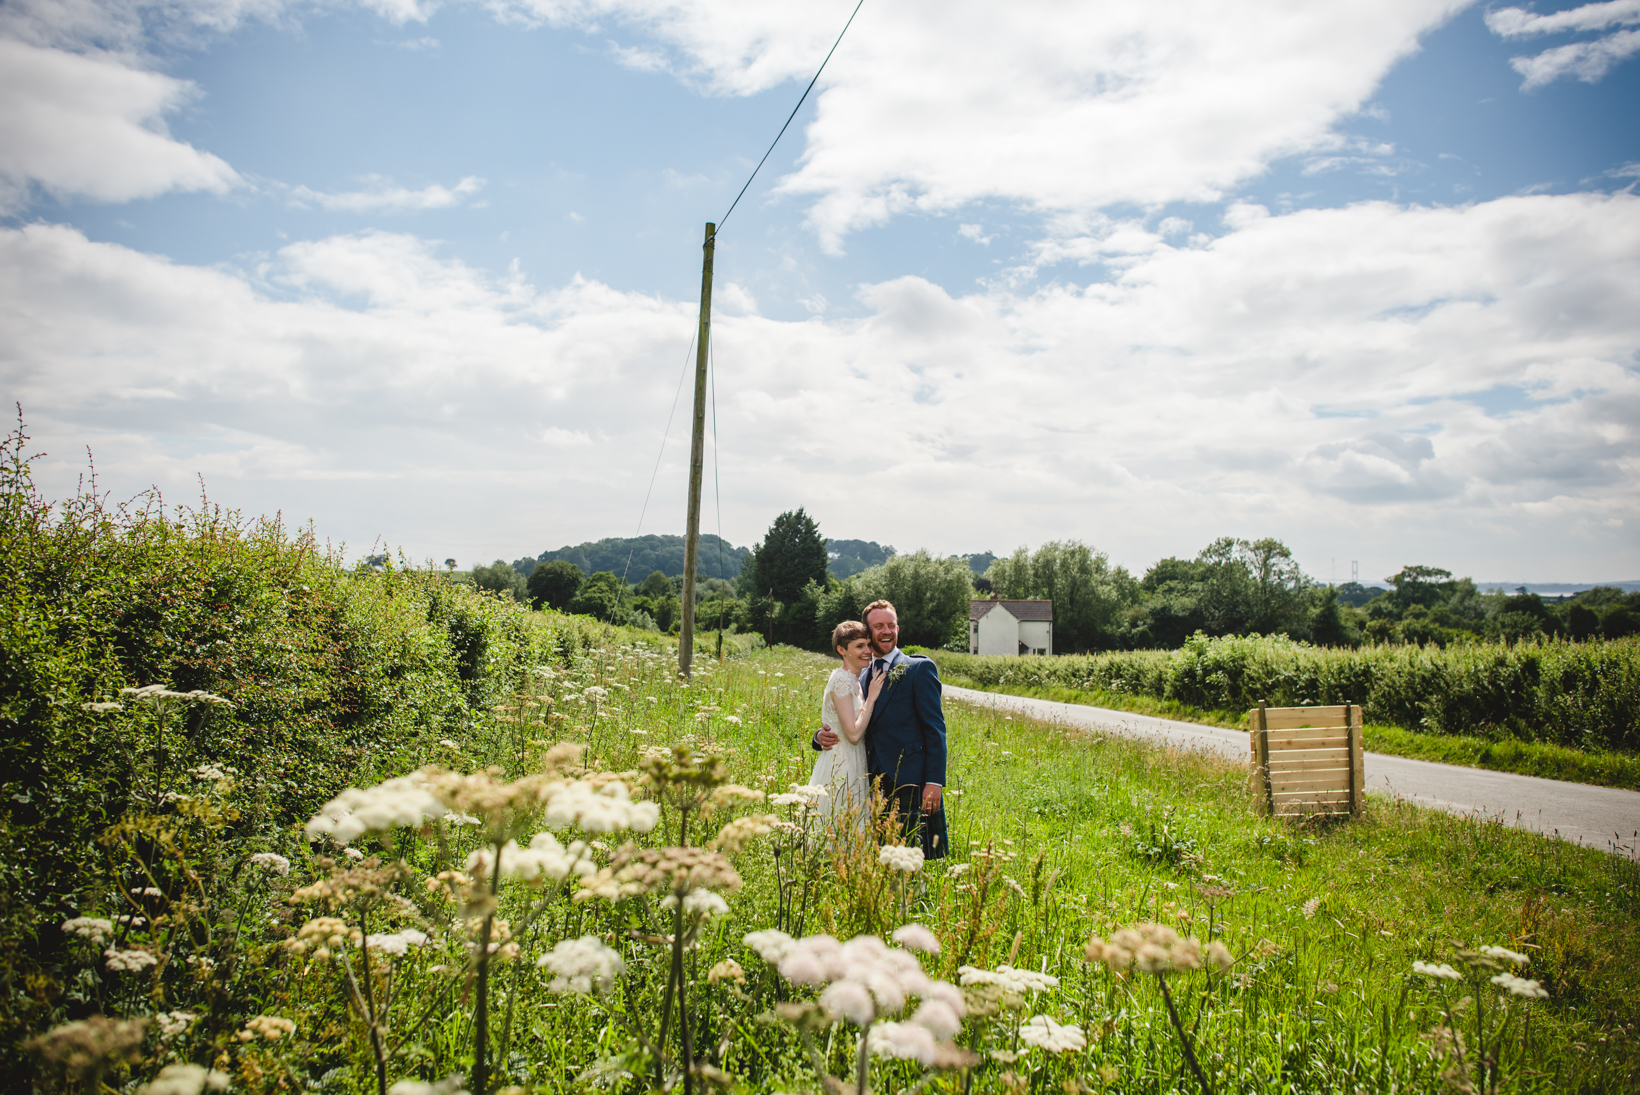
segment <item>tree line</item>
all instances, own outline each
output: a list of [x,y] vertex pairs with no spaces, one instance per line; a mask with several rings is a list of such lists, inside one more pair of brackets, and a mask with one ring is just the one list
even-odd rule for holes
[[[741,563],[733,578],[702,577],[696,584],[696,631],[754,632],[772,642],[825,651],[835,624],[860,617],[864,606],[879,597],[896,603],[905,645],[967,650],[970,600],[991,597],[1053,601],[1055,653],[1178,648],[1192,635],[1282,634],[1325,647],[1397,642],[1442,646],[1470,641],[1518,641],[1538,636],[1619,637],[1640,631],[1640,594],[1603,586],[1554,602],[1527,592],[1481,591],[1472,580],[1432,566],[1409,565],[1385,579],[1390,588],[1322,584],[1305,574],[1281,540],[1220,537],[1190,557],[1164,557],[1138,577],[1079,540],[1053,541],[1008,555],[938,556],[924,550],[901,554],[872,542],[826,540],[814,519],[800,508],[778,515],[759,544],[736,550]],[[681,547],[677,575],[655,568],[642,580],[626,584],[613,569],[592,572],[564,558],[474,568],[473,583],[537,605],[668,633],[680,629],[682,608]]]

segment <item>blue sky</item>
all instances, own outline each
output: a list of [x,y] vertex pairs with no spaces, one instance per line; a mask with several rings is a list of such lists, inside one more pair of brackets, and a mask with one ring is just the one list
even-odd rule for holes
[[[1322,579],[1358,558],[1367,577],[1416,561],[1494,579],[1591,581],[1640,577],[1637,459],[1640,256],[1640,1],[1512,7],[1421,3],[1172,7],[868,3],[829,69],[718,241],[716,363],[725,536],[750,543],[778,511],[804,504],[830,534],[963,553],[1079,537],[1135,569],[1224,535],[1281,536]],[[256,512],[281,511],[360,554],[376,543],[464,563],[634,531],[692,332],[703,222],[724,212],[853,5],[520,0],[480,4],[196,1],[168,6],[21,3],[0,18],[0,235],[0,365],[38,440],[48,489],[70,490],[92,447],[103,483],[123,498],[151,485]],[[676,422],[643,531],[681,530],[684,438]]]

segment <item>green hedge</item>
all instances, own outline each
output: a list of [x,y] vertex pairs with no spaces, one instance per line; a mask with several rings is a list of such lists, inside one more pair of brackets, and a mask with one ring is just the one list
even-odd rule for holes
[[156,778],[154,715],[139,705],[99,714],[82,705],[118,699],[120,688],[158,683],[179,691],[201,689],[227,697],[233,709],[198,706],[166,737],[163,770],[169,786],[187,787],[187,769],[208,763],[232,767],[238,784],[256,791],[232,822],[230,839],[276,847],[340,788],[407,770],[442,737],[459,737],[480,711],[511,695],[529,669],[608,642],[611,629],[587,618],[535,612],[426,570],[349,571],[319,548],[311,532],[291,534],[275,520],[244,521],[225,512],[167,513],[155,499],[132,510],[108,508],[89,495],[51,507],[34,491],[18,433],[6,444],[0,471],[0,711],[0,973],[17,991],[6,994],[5,1028],[31,1025],[27,1013],[60,990],[43,983],[25,993],[15,973],[50,967],[49,955],[62,945],[56,925],[96,898],[86,880],[109,877],[98,837],[127,814],[135,796],[151,802]]
[[1640,750],[1640,638],[1579,642],[1558,639],[1512,645],[1476,644],[1445,648],[1389,645],[1350,649],[1315,647],[1283,637],[1235,636],[1210,639],[1199,633],[1177,651],[1145,651],[1039,658],[982,657],[936,652],[942,666],[979,684],[1099,690],[1180,701],[1197,707],[1240,711],[1266,700],[1274,707],[1351,702],[1363,704],[1368,721],[1426,732],[1543,741],[1584,748]]

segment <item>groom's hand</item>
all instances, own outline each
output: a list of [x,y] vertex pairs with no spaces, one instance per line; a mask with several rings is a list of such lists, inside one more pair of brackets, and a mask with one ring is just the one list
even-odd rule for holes
[[941,809],[942,799],[942,788],[937,785],[925,785],[923,790],[921,806],[922,812],[926,814],[937,812]]
[[816,748],[823,750],[830,750],[840,741],[839,736],[828,727],[823,725],[819,731],[814,735],[813,742]]

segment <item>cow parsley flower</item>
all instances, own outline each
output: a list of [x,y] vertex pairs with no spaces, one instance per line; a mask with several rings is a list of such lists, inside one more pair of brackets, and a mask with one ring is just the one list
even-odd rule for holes
[[294,1022],[283,1017],[262,1015],[251,1018],[235,1037],[241,1042],[251,1042],[259,1038],[266,1041],[277,1041],[288,1035],[294,1034],[296,1028]]
[[554,993],[583,995],[594,992],[601,996],[607,994],[625,970],[624,962],[618,953],[604,944],[597,936],[588,935],[574,940],[563,940],[536,962],[538,966],[555,975],[547,988]]
[[[1199,940],[1193,937],[1182,938],[1171,928],[1165,925],[1151,923],[1115,932],[1108,942],[1097,936],[1091,937],[1085,948],[1085,956],[1088,961],[1104,964],[1114,972],[1119,972],[1131,965],[1144,972],[1162,974],[1203,968],[1205,960]],[[1210,950],[1210,959],[1218,966],[1228,955],[1227,950],[1222,953]]]
[[377,933],[369,935],[365,941],[369,946],[389,955],[397,957],[405,954],[411,948],[424,946],[428,939],[426,934],[416,929],[410,928],[394,933]]
[[937,1055],[937,1041],[933,1033],[925,1027],[915,1023],[886,1021],[872,1025],[867,1037],[868,1051],[871,1055],[919,1061],[924,1067],[932,1067]]
[[139,1089],[139,1095],[200,1095],[204,1091],[220,1092],[228,1089],[230,1078],[228,1074],[191,1064],[171,1064],[164,1067],[150,1083]]
[[1480,953],[1496,960],[1509,962],[1517,966],[1523,966],[1529,963],[1528,956],[1508,949],[1501,946],[1485,945],[1478,948]]
[[174,1011],[159,1013],[154,1017],[162,1040],[168,1040],[184,1032],[187,1028],[197,1017],[193,1012]]
[[348,788],[329,802],[307,823],[306,832],[310,840],[326,835],[338,844],[345,845],[365,834],[385,832],[397,827],[419,827],[447,812],[445,804],[428,789],[418,772],[409,776],[391,778],[368,789]]
[[291,869],[291,864],[288,858],[277,854],[264,852],[251,856],[249,861],[251,865],[265,868],[271,872],[280,876],[288,876]]
[[112,971],[135,972],[157,965],[158,959],[149,951],[137,949],[118,949],[110,946],[104,953],[108,970]]
[[1433,977],[1439,979],[1456,981],[1462,979],[1462,975],[1447,963],[1433,964],[1415,960],[1412,965],[1413,972]]
[[1060,1025],[1046,1015],[1036,1015],[1027,1020],[1019,1029],[1019,1041],[1025,1045],[1040,1048],[1049,1053],[1060,1054],[1083,1050],[1086,1046],[1086,1039],[1080,1027],[1074,1024]]
[[924,862],[924,854],[920,847],[906,847],[886,845],[881,848],[879,855],[879,862],[893,870],[911,874],[920,870]]
[[100,945],[113,937],[113,923],[108,919],[89,917],[76,917],[65,921],[61,925],[61,930],[68,934],[75,935],[88,940],[95,945]]
[[1491,978],[1491,983],[1498,985],[1514,995],[1530,999],[1540,999],[1547,998],[1549,994],[1542,987],[1538,981],[1522,978],[1506,971]]
[[659,818],[659,807],[655,802],[643,801],[634,802],[624,784],[616,780],[597,787],[581,780],[561,784],[551,792],[546,805],[544,820],[549,829],[562,829],[576,824],[585,832],[604,833],[626,830],[645,833],[653,829]]
[[796,946],[796,940],[785,932],[774,929],[765,929],[749,933],[743,937],[743,942],[755,952],[767,963],[777,966]]
[[[683,910],[686,917],[693,918],[709,918],[713,916],[727,915],[729,911],[727,903],[722,897],[710,890],[701,888],[690,891],[683,899]],[[676,895],[669,895],[660,902],[662,908],[669,910],[677,907],[678,901]]]
[[941,953],[941,946],[936,936],[924,925],[914,923],[902,926],[892,933],[892,940],[909,950],[937,955]]

